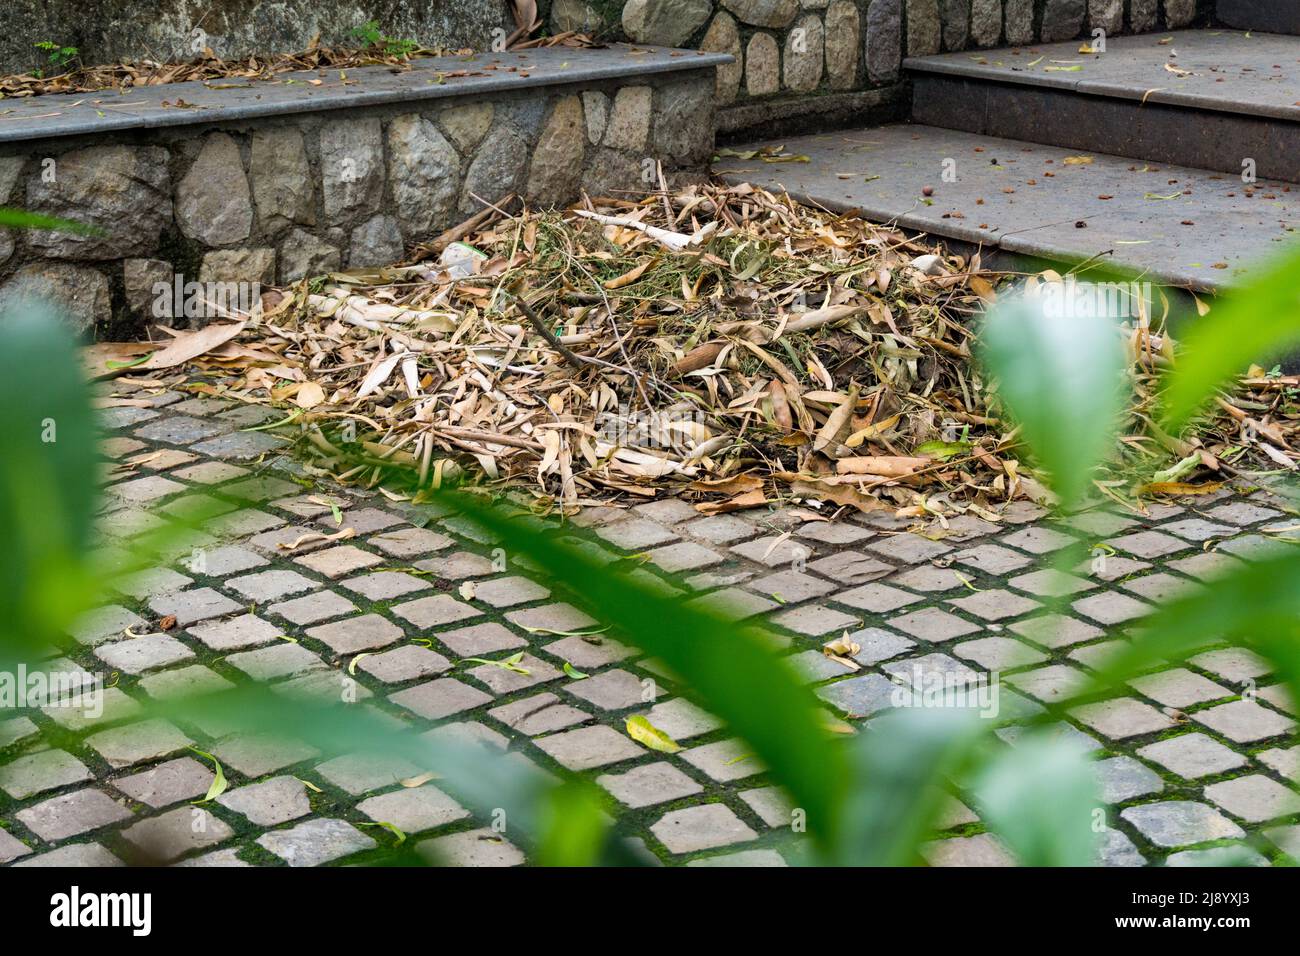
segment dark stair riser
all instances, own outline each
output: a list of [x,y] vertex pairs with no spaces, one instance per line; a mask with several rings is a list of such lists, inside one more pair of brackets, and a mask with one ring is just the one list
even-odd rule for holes
[[1256,31],[1300,35],[1300,5],[1293,0],[1217,0],[1216,16],[1224,23],[1232,27]]
[[1043,86],[1018,85],[937,74],[913,74],[913,121],[922,124],[1085,151],[1131,156],[1141,160],[1200,168],[1241,175],[1245,158],[1254,159],[1257,178],[1300,182],[1300,124],[1268,118],[1066,91]]

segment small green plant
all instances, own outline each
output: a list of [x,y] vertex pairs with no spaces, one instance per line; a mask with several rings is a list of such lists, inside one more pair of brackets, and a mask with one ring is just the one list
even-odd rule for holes
[[367,48],[373,48],[381,51],[385,54],[404,58],[409,56],[420,48],[420,44],[413,40],[403,39],[387,36],[381,29],[377,20],[370,20],[364,24],[354,28],[351,32],[354,37],[363,41]]
[[[71,46],[64,46],[49,40],[45,40],[33,44],[37,48],[47,52],[47,61],[52,69],[57,72],[62,71],[71,63],[79,58],[79,48]],[[44,71],[37,71],[39,75],[44,75]]]

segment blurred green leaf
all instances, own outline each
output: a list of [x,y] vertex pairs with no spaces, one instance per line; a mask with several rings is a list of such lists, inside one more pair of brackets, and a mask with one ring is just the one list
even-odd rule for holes
[[574,598],[596,617],[617,627],[620,636],[665,663],[681,680],[686,691],[746,741],[808,814],[809,830],[827,847],[833,842],[848,781],[844,750],[832,741],[823,721],[824,711],[790,665],[773,652],[771,638],[763,632],[689,605],[678,596],[666,596],[618,573],[551,535],[525,529],[473,495],[449,490],[439,495],[479,526],[501,538],[501,546],[561,575],[562,579],[576,583]]
[[1039,463],[1050,473],[1050,485],[1066,510],[1078,502],[1089,484],[1091,470],[1102,460],[1112,442],[1121,405],[1120,388],[1124,380],[1123,349],[1115,324],[1105,317],[1069,314],[1069,309],[1046,309],[1047,300],[1016,297],[994,307],[988,314],[980,340],[984,365],[998,381],[998,393],[1014,419],[1022,426],[1024,437]]
[[932,825],[944,801],[943,784],[958,771],[982,735],[992,726],[965,708],[906,708],[885,712],[851,746],[852,787],[846,797],[842,838],[831,849],[831,860],[840,865],[867,866],[911,865],[917,861],[917,848],[931,833]]
[[1094,827],[1099,823],[1104,826],[1104,818],[1097,819],[1102,807],[1095,770],[1081,746],[1050,728],[1040,728],[1021,735],[1013,747],[999,750],[983,767],[973,787],[981,818],[1007,843],[1023,866],[1091,866],[1096,864],[1100,830]]
[[1226,293],[1215,302],[1206,316],[1192,320],[1173,371],[1167,377],[1168,386],[1163,397],[1166,430],[1177,433],[1212,394],[1234,376],[1244,372],[1251,363],[1266,363],[1300,342],[1300,250],[1294,247],[1261,271],[1258,278],[1245,287]]
[[89,224],[0,206],[0,226],[21,229],[36,229],[70,233],[82,235],[104,235],[103,230]]
[[6,639],[2,649],[18,655],[59,641],[70,620],[94,598],[85,561],[91,544],[93,517],[99,496],[97,436],[88,388],[80,371],[75,337],[67,324],[50,310],[34,306],[0,315],[0,404],[7,420],[0,434],[0,543],[0,630]]

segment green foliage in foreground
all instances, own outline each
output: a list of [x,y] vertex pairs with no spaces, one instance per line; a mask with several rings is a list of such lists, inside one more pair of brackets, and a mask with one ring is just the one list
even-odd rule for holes
[[[971,793],[982,817],[1026,865],[1089,865],[1095,854],[1096,783],[1088,761],[1041,726],[1060,714],[1047,713],[1009,749],[990,738],[995,722],[960,708],[897,708],[875,719],[869,730],[847,737],[832,734],[822,705],[758,628],[736,625],[619,572],[546,533],[528,529],[476,493],[448,491],[449,504],[501,539],[502,547],[543,567],[590,613],[613,626],[615,635],[661,661],[700,704],[727,722],[805,814],[813,861],[834,864],[904,864],[916,862],[948,786],[955,782]],[[39,649],[59,641],[75,613],[96,603],[87,562],[97,490],[92,411],[69,334],[48,315],[0,317],[0,402],[9,426],[0,433],[0,566],[8,587],[0,590],[0,663],[37,659]],[[477,746],[400,733],[365,709],[292,699],[252,685],[204,699],[145,705],[153,712],[183,720],[217,714],[251,729],[279,728],[328,752],[384,751],[438,771],[439,785],[478,812],[506,811],[509,838],[549,864],[628,863],[632,858],[603,822],[600,797],[588,783],[567,775],[557,783],[537,769]],[[1108,445],[1121,359],[1102,328],[1036,326],[1037,317],[1017,306],[990,317],[987,360],[1005,402],[1067,501],[1079,501],[1087,474]],[[1115,657],[1091,688],[1096,694],[1228,636],[1268,657],[1300,699],[1300,555],[1299,551],[1243,569],[1207,591],[1165,607],[1144,624],[1143,634]],[[1180,408],[1196,407],[1238,367],[1234,364],[1182,361],[1168,385]],[[1008,387],[1010,376],[1057,367],[1041,350],[1067,354],[1078,367]],[[1241,304],[1215,310],[1207,326],[1241,314]],[[1268,309],[1285,303],[1267,283],[1259,301]],[[1045,397],[1061,381],[1068,393],[1063,400]],[[1286,320],[1300,328],[1299,309]]]

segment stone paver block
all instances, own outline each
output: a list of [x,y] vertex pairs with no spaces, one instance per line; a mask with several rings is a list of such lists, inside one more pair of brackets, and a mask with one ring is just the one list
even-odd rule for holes
[[536,745],[568,770],[581,771],[616,763],[639,756],[646,752],[628,737],[603,724],[558,733],[536,739]]
[[[787,565],[795,565],[800,562],[806,562],[815,554],[815,549],[806,543],[776,535],[768,535],[730,548],[731,553],[771,568]],[[885,570],[886,574],[894,568],[874,562]],[[844,552],[844,554],[856,554],[856,552]],[[866,560],[862,554],[857,556]]]
[[758,533],[753,524],[733,515],[724,514],[693,520],[684,526],[684,530],[692,536],[715,545],[726,545],[752,537]]
[[443,534],[424,528],[409,527],[390,530],[373,536],[369,540],[370,544],[385,553],[397,558],[412,558],[450,547],[455,543],[453,539]]
[[648,713],[647,718],[651,724],[679,742],[697,736],[712,732],[723,725],[720,719],[684,698],[681,697],[655,704]]
[[[512,650],[527,646],[527,642],[507,628],[496,622],[489,622],[440,632],[436,638],[460,657],[480,657],[500,651]],[[572,638],[567,640],[581,640],[581,638]]]
[[1300,745],[1289,749],[1274,748],[1255,754],[1258,760],[1281,775],[1296,783],[1300,783]]
[[159,475],[150,475],[113,485],[107,489],[110,494],[127,501],[135,503],[148,503],[184,491],[187,486]]
[[778,828],[792,825],[794,807],[789,797],[778,787],[770,786],[740,792],[739,796],[768,827]]
[[138,674],[164,667],[195,656],[193,651],[179,641],[165,634],[150,634],[129,640],[102,645],[95,649],[95,655],[113,668],[133,674]]
[[1008,676],[1005,680],[1036,699],[1048,703],[1066,701],[1087,683],[1087,676],[1079,669],[1063,665],[1055,664],[1049,666]]
[[1106,625],[1114,625],[1141,618],[1152,611],[1152,606],[1115,591],[1105,591],[1074,602],[1072,606],[1075,611],[1093,620]]
[[422,842],[416,851],[436,865],[471,867],[510,867],[522,865],[525,861],[524,853],[492,829],[484,828],[436,838]]
[[1139,756],[1152,761],[1189,780],[1224,772],[1246,765],[1247,758],[1201,733],[1189,733],[1158,741],[1137,750]]
[[922,640],[934,643],[944,642],[979,631],[979,627],[938,608],[930,607],[889,619],[889,625]]
[[896,566],[881,561],[873,556],[855,551],[843,551],[808,562],[807,568],[841,585],[859,584],[875,580],[893,573],[897,570]]
[[669,812],[651,825],[650,830],[663,846],[674,854],[690,853],[748,841],[757,838],[757,834],[724,805],[714,803]]
[[992,834],[980,834],[967,837],[956,837],[927,843],[921,849],[922,855],[932,867],[1003,867],[1016,865],[1014,858],[1008,849]]
[[149,608],[160,617],[175,615],[178,626],[185,627],[203,620],[226,615],[241,610],[241,606],[229,598],[210,588],[204,587],[155,597],[149,601]]
[[252,823],[259,826],[275,826],[309,814],[311,809],[305,786],[301,781],[289,776],[281,776],[260,783],[250,784],[227,792],[216,799],[218,803],[245,816]]
[[989,671],[1003,671],[1040,663],[1047,660],[1047,655],[1022,642],[1003,637],[989,637],[960,643],[953,647],[953,652],[956,656],[973,661]]
[[260,845],[282,859],[291,867],[310,867],[319,866],[376,847],[375,841],[345,821],[334,819],[313,819],[290,828],[266,832],[256,840]]
[[285,439],[262,432],[236,432],[218,436],[190,445],[192,451],[207,456],[220,459],[249,460],[258,458],[266,453],[283,447]]
[[688,606],[711,614],[729,621],[740,621],[775,610],[781,606],[775,601],[735,587],[725,587],[718,590],[694,598],[687,602]]
[[413,565],[419,569],[432,572],[442,578],[453,581],[482,576],[496,572],[496,568],[491,560],[471,552],[457,552],[450,555],[424,559],[417,562]]
[[132,719],[141,711],[140,704],[117,687],[109,687],[95,696],[88,695],[79,699],[74,697],[42,708],[43,713],[62,728],[77,733],[95,727]]
[[899,686],[880,674],[867,674],[819,687],[816,692],[819,696],[850,718],[865,718],[893,706],[894,696]]
[[1281,517],[1280,512],[1245,501],[1235,501],[1230,503],[1217,506],[1205,512],[1217,521],[1243,526]]
[[325,644],[338,655],[346,655],[388,646],[405,637],[402,629],[380,615],[372,613],[306,629],[306,635]]
[[1102,636],[1104,632],[1092,625],[1068,616],[1053,614],[1047,614],[1009,624],[1009,629],[1035,643],[1050,649],[1055,649],[1093,640]]
[[404,789],[366,799],[357,805],[357,810],[375,821],[393,824],[405,833],[410,834],[426,831],[469,817],[470,813],[445,793],[429,785]]
[[1107,540],[1106,544],[1121,551],[1146,559],[1160,558],[1186,549],[1190,546],[1187,541],[1158,531],[1146,530]]
[[1140,831],[1150,842],[1160,847],[1175,848],[1216,840],[1241,838],[1246,835],[1240,827],[1208,805],[1191,801],[1166,801],[1130,807],[1121,811],[1121,816]]
[[376,654],[368,654],[358,659],[360,668],[387,683],[400,683],[423,678],[442,673],[454,666],[447,658],[427,648],[413,644]]
[[225,659],[226,663],[258,681],[269,681],[326,666],[318,655],[296,643],[282,643],[277,645],[230,655]]
[[20,858],[31,854],[32,850],[19,840],[11,835],[4,829],[0,827],[0,864],[9,863]]
[[127,575],[113,582],[113,588],[119,592],[140,600],[173,594],[192,584],[193,580],[168,568],[150,568]]
[[1238,844],[1172,853],[1165,861],[1166,867],[1214,867],[1269,866],[1268,860],[1252,848]]
[[305,626],[353,612],[357,610],[357,606],[346,598],[332,591],[326,590],[269,606],[266,611],[284,618],[294,624]]
[[1296,725],[1294,721],[1251,701],[1239,700],[1196,712],[1191,715],[1193,719],[1236,743],[1245,744],[1294,732]]
[[318,523],[326,526],[331,531],[338,527],[353,528],[360,536],[392,528],[405,523],[403,518],[381,509],[369,507],[346,509],[342,514],[342,523],[336,522],[332,514],[321,518]]
[[251,613],[222,621],[200,624],[190,628],[187,632],[199,639],[203,644],[215,651],[233,651],[268,644],[280,638],[282,630]]
[[134,800],[154,808],[161,808],[183,800],[191,800],[205,795],[214,780],[214,772],[191,757],[183,757],[165,762],[145,771],[117,778],[112,781],[114,787]]
[[563,673],[548,663],[530,654],[526,654],[514,665],[521,670],[509,669],[491,664],[481,664],[471,669],[468,673],[476,680],[485,685],[496,694],[508,694],[544,683],[562,678]]
[[1229,537],[1239,532],[1237,527],[1215,523],[1201,518],[1188,518],[1173,522],[1167,523],[1160,526],[1160,532],[1165,533],[1171,533],[1185,539],[1196,542],[1204,542],[1210,539]]
[[625,805],[634,808],[640,808],[687,797],[703,792],[703,787],[674,766],[666,762],[656,762],[634,768],[622,774],[606,774],[597,778],[597,783]]
[[1061,597],[1093,589],[1098,586],[1093,582],[1052,568],[1048,568],[1019,575],[1010,579],[1007,583],[1013,588],[1042,597]]
[[1209,785],[1204,788],[1205,796],[1231,814],[1250,823],[1259,823],[1300,813],[1300,794],[1265,776],[1258,774],[1253,774]]
[[318,588],[318,583],[294,571],[275,569],[234,578],[227,581],[226,586],[249,600],[262,604],[273,602],[289,596]]
[[572,632],[586,631],[599,626],[597,621],[583,612],[566,603],[557,603],[506,613],[506,620],[531,632],[543,633],[547,632],[567,637]]
[[524,577],[513,576],[502,578],[498,578],[476,583],[474,593],[474,599],[485,603],[494,608],[503,608],[545,599],[550,596],[550,590]]
[[1208,671],[1229,682],[1239,684],[1268,675],[1272,670],[1271,666],[1264,658],[1245,648],[1229,647],[1202,653],[1190,658],[1188,662],[1199,668]]
[[836,594],[832,600],[844,605],[873,613],[886,613],[917,602],[921,597],[881,583],[871,583]]
[[1076,539],[1071,536],[1047,527],[1039,526],[1026,526],[999,539],[1001,543],[1037,555],[1047,554],[1076,543]]
[[131,813],[101,791],[89,788],[53,798],[18,812],[15,817],[44,840],[57,841],[132,818]]
[[389,787],[422,774],[424,769],[408,761],[388,754],[368,752],[345,754],[322,763],[316,767],[316,773],[337,787],[354,796]]
[[475,617],[481,616],[481,611],[446,594],[440,594],[414,600],[393,607],[391,612],[420,628],[434,628]]
[[203,665],[192,665],[187,667],[158,673],[142,679],[137,686],[155,700],[171,700],[181,697],[194,698],[229,689],[235,685]]
[[1071,709],[1070,714],[1083,723],[1112,740],[1119,740],[1176,727],[1175,721],[1149,705],[1131,698],[1119,698],[1084,705]]
[[1032,559],[1003,547],[990,544],[982,544],[958,552],[952,557],[955,563],[974,568],[988,574],[998,576],[1022,569],[1032,563]]
[[696,747],[680,752],[679,757],[713,779],[722,782],[743,779],[765,771],[767,769],[748,745],[738,739],[730,739]]
[[442,678],[396,693],[388,697],[391,702],[427,719],[438,720],[468,710],[476,708],[492,701],[492,696],[452,678]]
[[153,719],[99,732],[86,738],[85,743],[101,755],[113,768],[121,768],[171,755],[191,745],[193,741],[172,724],[160,719]]
[[120,638],[128,628],[137,633],[140,627],[146,623],[141,617],[124,607],[117,605],[109,605],[79,616],[69,629],[69,633],[80,643],[92,646],[111,639]]
[[653,549],[647,553],[649,560],[662,570],[671,574],[697,570],[722,564],[727,560],[724,556],[698,543],[687,541],[681,541]]
[[1183,668],[1177,668],[1128,681],[1130,685],[1144,695],[1168,707],[1183,708],[1196,704],[1231,696],[1231,691],[1198,674]]
[[887,535],[865,546],[866,550],[886,559],[907,564],[917,564],[921,562],[929,561],[953,551],[952,547],[909,532],[899,534]]
[[318,755],[318,751],[306,743],[287,737],[282,734],[259,733],[234,735],[214,745],[212,752],[218,757],[225,766],[230,767],[250,778],[258,778],[312,758]]
[[351,545],[338,545],[296,558],[295,562],[326,577],[337,579],[357,571],[382,563],[384,558]]
[[47,867],[64,869],[85,867],[104,868],[124,867],[126,864],[97,842],[65,846],[14,864],[17,867]]
[[916,642],[884,629],[878,628],[867,628],[849,633],[848,637],[850,641],[859,645],[861,650],[853,655],[853,659],[862,665],[871,666],[893,658],[916,647]]
[[198,807],[180,807],[155,817],[144,820],[122,831],[121,837],[145,860],[154,864],[169,863],[192,851],[205,848],[221,842],[235,835],[229,826],[206,810]]
[[638,517],[628,517],[623,520],[596,528],[595,533],[601,538],[618,548],[630,551],[641,551],[676,540],[679,537],[677,533],[652,520]]
[[633,673],[620,669],[612,669],[586,679],[574,681],[566,685],[564,689],[573,696],[588,702],[605,711],[621,710],[654,702],[656,691],[653,681],[644,681]]
[[562,702],[555,694],[541,693],[491,710],[489,715],[517,732],[530,736],[566,729],[589,720],[590,714]]
[[987,621],[1000,621],[1008,618],[1021,616],[1039,608],[1038,602],[1002,589],[992,589],[980,591],[962,598],[950,599],[948,603],[968,613]]
[[1162,792],[1164,785],[1159,775],[1138,761],[1125,755],[1100,761],[1096,764],[1103,800],[1111,804],[1118,804],[1140,797]]
[[428,589],[433,585],[428,581],[403,572],[387,571],[380,571],[341,580],[342,586],[361,595],[371,601],[386,601],[409,594]]
[[542,649],[548,654],[561,660],[566,661],[579,670],[599,668],[608,664],[617,663],[637,655],[638,651],[601,635],[593,635],[566,637],[548,644]]
[[817,637],[859,626],[861,622],[860,618],[820,605],[808,605],[783,611],[772,616],[770,620],[780,627],[811,637]]
[[769,596],[784,604],[793,604],[825,595],[834,590],[836,586],[825,580],[796,570],[784,570],[772,574],[766,575],[750,582],[745,586],[761,595]]

